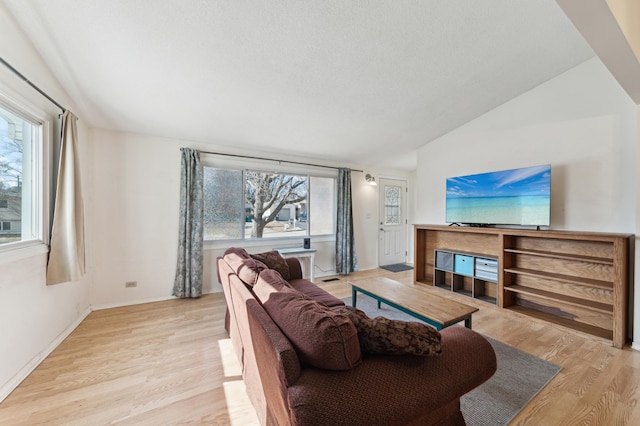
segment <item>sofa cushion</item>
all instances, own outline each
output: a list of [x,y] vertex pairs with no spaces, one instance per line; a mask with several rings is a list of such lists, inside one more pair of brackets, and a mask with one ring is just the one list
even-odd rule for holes
[[226,250],[223,257],[226,262],[244,283],[252,287],[256,282],[260,271],[267,269],[266,265],[250,256],[243,248],[237,248],[233,247]]
[[290,286],[301,292],[310,298],[329,307],[340,306],[344,306],[344,302],[313,283],[305,279],[293,279],[287,282],[291,285]]
[[302,364],[329,370],[349,370],[361,363],[361,352],[358,340],[358,333],[354,324],[344,312],[337,312],[307,297],[302,293],[292,287],[274,270],[265,270],[260,273],[253,291],[257,298],[262,304],[265,310],[286,336],[296,350]]
[[370,318],[362,311],[351,306],[333,309],[343,312],[350,317],[358,332],[358,338],[362,353],[367,354],[401,355],[408,354],[423,356],[433,355],[441,353],[441,337],[439,332],[434,328],[422,323],[388,319],[383,317]]
[[264,252],[263,253],[251,254],[250,256],[266,265],[269,269],[273,269],[279,272],[284,279],[288,281],[290,277],[289,267],[286,261],[282,256],[276,249],[272,251]]

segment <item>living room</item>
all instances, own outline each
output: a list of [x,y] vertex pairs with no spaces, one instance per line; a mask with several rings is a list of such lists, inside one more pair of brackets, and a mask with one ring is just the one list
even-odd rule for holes
[[[52,63],[50,46],[43,34],[27,33],[16,15],[21,9],[2,4],[0,8],[1,56],[54,98],[79,113],[80,148],[87,227],[88,274],[80,281],[44,287],[46,248],[30,248],[19,252],[0,252],[0,359],[0,398],[5,396],[93,310],[169,299],[175,271],[180,166],[179,149],[184,146],[205,150],[350,167],[365,173],[353,172],[354,218],[358,260],[361,271],[378,267],[378,190],[365,181],[365,174],[406,180],[409,189],[409,223],[444,224],[445,180],[449,176],[543,164],[552,164],[552,193],[551,228],[559,230],[637,233],[640,225],[638,185],[640,103],[619,80],[607,56],[598,51],[577,65],[524,92],[514,94],[508,101],[406,154],[414,157],[415,167],[362,163],[358,160],[342,162],[272,150],[268,145],[245,149],[238,144],[194,142],[197,138],[184,129],[184,137],[166,137],[111,128],[107,121],[94,126],[82,115],[93,108],[68,94],[75,89],[51,68],[65,68],[64,64]],[[3,68],[0,72],[0,93],[24,99],[46,111],[54,111],[45,99]],[[225,249],[215,246],[205,252],[204,293],[219,292],[214,261]],[[333,241],[317,241],[317,264],[330,276],[333,262]],[[640,342],[640,324],[632,311],[634,342]],[[410,228],[407,263],[413,263],[413,246]],[[146,104],[153,106],[160,101],[150,94]],[[127,281],[137,281],[137,288],[125,288]],[[464,105],[464,100],[456,100],[454,106]]]

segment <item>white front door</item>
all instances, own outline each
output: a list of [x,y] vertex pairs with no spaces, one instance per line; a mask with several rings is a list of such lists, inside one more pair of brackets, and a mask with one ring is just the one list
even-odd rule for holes
[[407,188],[406,181],[402,180],[388,179],[381,178],[379,181],[379,216],[380,220],[379,235],[379,265],[388,265],[398,263],[405,263],[407,256]]

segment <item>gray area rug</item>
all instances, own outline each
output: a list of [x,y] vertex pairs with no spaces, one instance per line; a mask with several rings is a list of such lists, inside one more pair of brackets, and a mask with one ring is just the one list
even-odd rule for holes
[[404,264],[390,264],[392,265],[388,265],[380,266],[381,269],[384,269],[393,272],[399,272],[408,270],[412,270],[413,268],[412,266]]
[[[496,353],[498,367],[496,373],[487,381],[461,398],[461,410],[468,426],[488,426],[507,425],[555,376],[562,368],[518,349],[484,336],[492,345]],[[377,309],[377,302],[368,296],[358,293],[357,300],[357,308],[363,310],[369,317],[383,316],[388,318],[409,321],[418,321],[417,319],[401,312],[387,305],[382,304],[381,309]],[[342,300],[347,304],[351,305],[351,296]]]

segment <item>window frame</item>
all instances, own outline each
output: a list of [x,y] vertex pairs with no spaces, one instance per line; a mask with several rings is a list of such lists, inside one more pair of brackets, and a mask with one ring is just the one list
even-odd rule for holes
[[14,93],[3,85],[0,85],[0,106],[24,119],[37,128],[36,140],[32,142],[33,156],[31,161],[33,186],[30,203],[32,207],[30,213],[33,238],[0,245],[0,263],[10,262],[49,251],[51,209],[53,196],[53,172],[52,157],[54,140],[53,135],[54,124],[57,117],[50,112],[36,106],[21,96]]
[[[310,166],[300,166],[280,163],[274,170],[273,160],[255,160],[219,158],[213,158],[215,154],[202,153],[201,162],[202,166],[230,170],[238,170],[242,172],[242,184],[243,198],[246,182],[245,171],[272,172],[284,174],[307,176],[308,198],[310,194],[311,177],[330,178],[334,180],[334,203],[337,202],[337,185],[338,169],[317,169],[310,170]],[[244,247],[275,246],[281,244],[289,244],[293,241],[302,243],[303,238],[311,237],[315,242],[326,242],[335,241],[335,228],[333,233],[327,234],[310,235],[311,230],[310,225],[312,213],[308,220],[308,234],[304,236],[300,235],[283,237],[244,238],[236,239],[226,239],[204,240],[204,249],[218,249],[240,244]],[[308,203],[309,212],[314,211],[309,198]],[[336,219],[334,216],[334,226]]]

